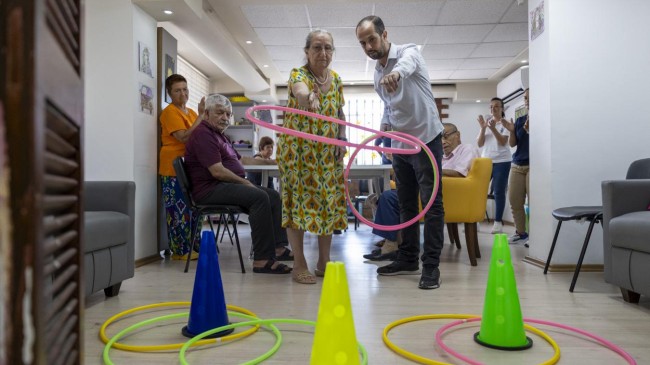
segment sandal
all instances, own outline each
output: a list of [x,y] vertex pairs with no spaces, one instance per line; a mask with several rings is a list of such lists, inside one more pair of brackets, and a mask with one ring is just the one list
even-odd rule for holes
[[266,266],[260,267],[253,267],[253,272],[257,273],[274,274],[287,274],[291,273],[292,269],[288,266],[279,262],[275,268],[272,268],[276,260],[268,260],[265,265]]
[[314,271],[316,276],[319,277],[324,277],[325,275],[325,270],[314,269],[316,270]]
[[275,257],[275,260],[278,261],[294,261],[294,257],[292,254],[291,250],[287,248],[285,248],[285,249],[281,255]]
[[302,284],[316,284],[316,277],[311,274],[308,270],[298,273],[293,272],[292,277],[292,279],[296,282]]

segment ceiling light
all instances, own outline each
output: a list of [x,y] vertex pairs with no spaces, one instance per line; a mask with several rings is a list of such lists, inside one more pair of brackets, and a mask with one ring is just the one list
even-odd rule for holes
[[478,99],[477,98],[476,103],[480,103],[481,101],[482,100]]
[[355,82],[350,82],[350,85],[355,85]]
[[270,66],[268,64],[264,64],[263,66],[264,68],[268,68]]
[[164,13],[168,15],[174,14],[173,13],[173,11],[169,10],[163,10]]
[[529,61],[525,60],[521,60],[521,63],[526,63]]
[[265,103],[268,101],[265,99],[261,101],[264,103]]
[[253,42],[249,40],[245,41],[246,44],[252,44]]

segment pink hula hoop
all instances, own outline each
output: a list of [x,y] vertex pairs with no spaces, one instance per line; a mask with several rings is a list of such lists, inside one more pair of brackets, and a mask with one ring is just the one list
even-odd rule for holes
[[[387,231],[393,231],[405,228],[419,221],[431,207],[438,192],[439,186],[439,180],[437,164],[430,149],[422,142],[416,138],[407,134],[399,132],[391,132],[391,135],[402,136],[421,146],[423,150],[427,153],[431,161],[434,174],[434,183],[431,197],[420,213],[410,220],[406,222],[391,226],[376,224],[367,219],[361,215],[350,201],[347,180],[348,174],[354,160],[361,148],[356,149],[352,154],[349,160],[344,173],[345,185],[344,183],[346,199],[352,212],[360,221],[376,229]],[[362,147],[367,145],[371,141],[379,137],[380,136],[376,134],[367,138],[361,142]]]
[[[624,350],[620,347],[605,339],[596,335],[590,333],[581,329],[558,323],[542,320],[528,318],[524,318],[524,322],[540,324],[567,330],[590,338],[616,353],[622,357],[631,365],[637,365],[636,361]],[[480,321],[480,317],[466,319],[452,322],[443,326],[436,332],[435,337],[436,344],[452,356],[473,365],[480,365],[482,364],[457,352],[445,344],[442,340],[443,334],[450,329],[465,323]]]
[[[307,111],[287,107],[268,105],[259,105],[247,109],[245,115],[250,121],[259,126],[297,137],[344,147],[356,147],[344,171],[344,185],[346,201],[352,212],[359,220],[373,228],[388,231],[393,231],[405,228],[418,221],[425,215],[432,205],[438,192],[439,186],[438,166],[432,153],[424,143],[415,137],[399,132],[385,132],[350,123],[339,119]],[[418,154],[423,148],[430,159],[434,173],[434,184],[431,197],[426,205],[419,214],[409,221],[393,226],[380,225],[370,221],[361,215],[355,208],[350,200],[347,179],[354,159],[360,150],[364,148],[386,153],[403,154]],[[374,134],[358,144],[333,138],[329,138],[295,130],[265,122],[253,116],[252,113],[258,110],[275,110],[297,114],[328,121],[373,133]],[[388,137],[404,143],[415,148],[410,149],[374,146],[366,146],[370,141],[379,137]]]

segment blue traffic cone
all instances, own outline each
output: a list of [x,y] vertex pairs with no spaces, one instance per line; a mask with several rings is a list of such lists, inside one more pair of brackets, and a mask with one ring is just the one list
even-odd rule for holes
[[[216,248],[215,238],[213,232],[209,231],[203,231],[202,234],[200,255],[198,261],[188,324],[182,330],[183,335],[191,338],[206,331],[229,324],[220,270]],[[230,329],[207,336],[207,338],[212,338],[224,336],[232,333],[235,329]]]

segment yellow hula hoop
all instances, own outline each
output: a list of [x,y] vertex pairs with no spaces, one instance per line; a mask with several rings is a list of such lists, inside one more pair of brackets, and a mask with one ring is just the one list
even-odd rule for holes
[[[393,343],[388,337],[388,333],[394,328],[403,324],[422,320],[445,319],[462,319],[477,318],[480,316],[468,314],[431,314],[427,315],[419,315],[400,319],[389,324],[384,329],[382,335],[383,341],[388,348],[399,355],[410,360],[421,364],[430,365],[454,365],[447,363],[438,361],[421,356],[405,350]],[[548,335],[544,332],[528,324],[524,324],[525,329],[541,337],[551,345],[554,350],[554,354],[552,358],[541,363],[540,365],[552,365],[557,363],[560,358],[560,349],[557,343]]]
[[[109,339],[106,334],[106,328],[119,319],[130,314],[144,310],[162,307],[167,307],[188,306],[192,302],[168,302],[156,303],[133,308],[119,313],[111,317],[104,322],[101,327],[99,333],[100,338],[104,344],[108,343]],[[172,350],[180,349],[186,342],[172,344],[156,345],[129,345],[115,342],[112,347],[125,351],[140,352],[148,352]],[[221,342],[229,341],[246,337],[251,335],[259,329],[261,325],[257,325],[244,331],[218,338],[201,340],[196,342],[191,346],[198,346]],[[227,305],[227,309],[240,313],[246,314],[257,318],[256,314],[244,308],[231,305]]]

